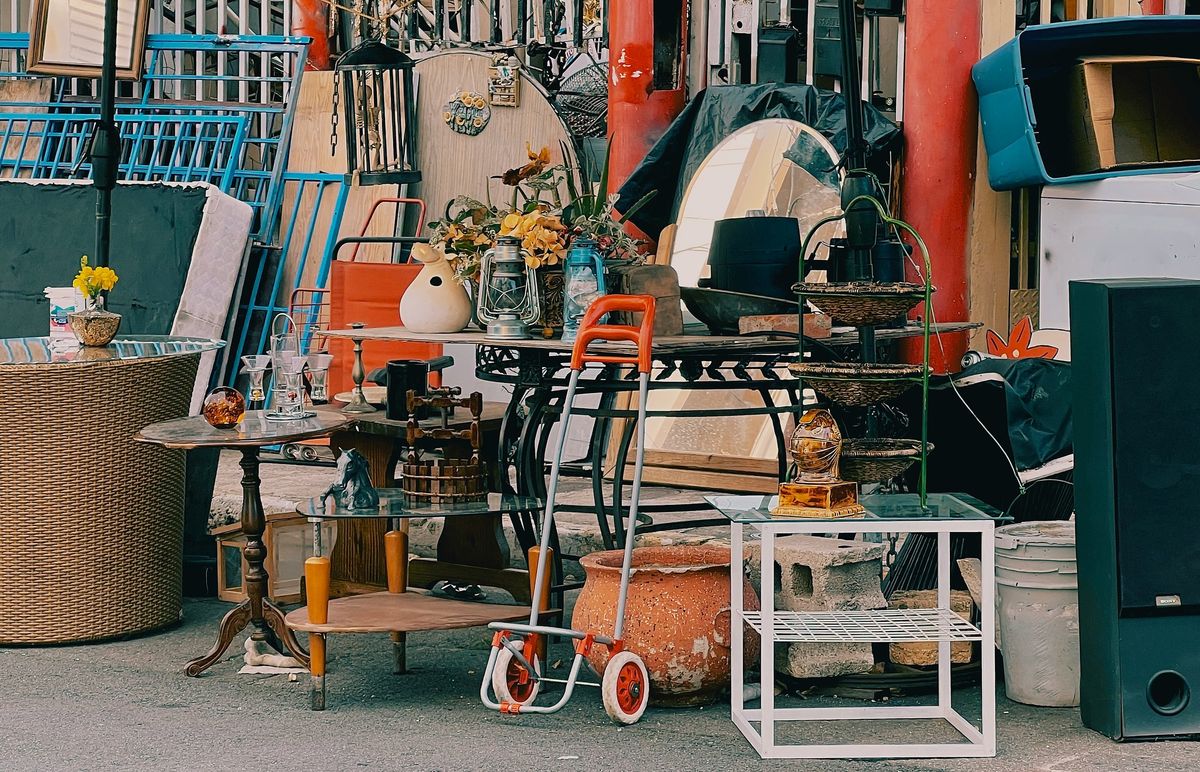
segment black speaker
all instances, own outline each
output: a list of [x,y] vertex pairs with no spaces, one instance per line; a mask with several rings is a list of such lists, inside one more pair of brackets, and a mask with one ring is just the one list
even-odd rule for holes
[[1171,279],[1071,281],[1070,293],[1081,676],[1081,712],[1084,725],[1118,740],[1200,734],[1200,519],[1197,515],[1200,486],[1200,355],[1187,341],[1200,324],[1200,281]]

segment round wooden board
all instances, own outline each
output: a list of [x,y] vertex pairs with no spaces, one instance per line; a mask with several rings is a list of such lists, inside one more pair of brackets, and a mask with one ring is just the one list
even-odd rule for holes
[[510,201],[512,190],[493,177],[527,162],[526,143],[536,152],[544,146],[550,149],[552,163],[562,163],[562,147],[567,149],[569,165],[575,166],[575,153],[569,131],[552,106],[540,85],[522,69],[519,108],[490,105],[491,118],[479,135],[471,136],[454,132],[443,120],[443,107],[454,94],[467,90],[487,96],[488,69],[492,58],[486,53],[468,51],[450,51],[419,59],[415,69],[418,75],[418,163],[423,181],[413,189],[427,203],[429,220],[443,217],[447,203],[457,196],[466,195],[485,202],[490,201],[498,204]]

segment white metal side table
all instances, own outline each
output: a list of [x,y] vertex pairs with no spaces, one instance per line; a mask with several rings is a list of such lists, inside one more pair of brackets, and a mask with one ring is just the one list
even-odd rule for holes
[[[731,593],[732,625],[732,652],[731,715],[735,724],[762,758],[919,758],[995,756],[996,741],[995,716],[994,518],[951,494],[930,494],[923,510],[915,493],[861,497],[867,512],[861,517],[831,520],[771,516],[774,496],[709,496],[706,500],[731,520],[733,566],[744,565],[745,527],[757,529],[761,537],[761,612],[744,610],[740,591]],[[832,533],[932,533],[937,535],[938,608],[906,609],[841,612],[795,612],[775,609],[774,547],[777,536]],[[818,643],[938,642],[938,697],[935,706],[776,707],[773,685],[775,643]],[[960,734],[964,741],[947,743],[777,744],[775,731],[780,722],[925,719],[946,722]],[[981,625],[977,628],[950,610],[950,538],[952,533],[978,533],[981,541],[982,594]],[[981,641],[981,719],[979,727],[963,717],[952,705],[951,670],[951,642]],[[746,624],[761,634],[760,708],[746,708],[743,696],[744,676],[743,649]]]

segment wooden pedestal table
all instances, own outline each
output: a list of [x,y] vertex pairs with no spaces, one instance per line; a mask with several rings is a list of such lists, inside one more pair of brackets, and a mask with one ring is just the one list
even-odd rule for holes
[[260,495],[259,447],[326,436],[349,420],[348,416],[330,410],[318,410],[314,416],[294,421],[268,421],[263,411],[248,411],[240,424],[230,429],[217,429],[198,416],[157,423],[143,429],[134,436],[136,440],[177,449],[209,447],[235,449],[241,452],[243,498],[241,516],[242,529],[246,539],[243,553],[247,566],[245,582],[248,599],[227,613],[221,621],[216,643],[208,653],[187,663],[185,671],[188,676],[198,676],[222,656],[238,633],[253,624],[252,638],[257,641],[266,641],[283,653],[289,653],[307,667],[309,658],[284,622],[284,613],[266,599],[268,577],[264,565],[267,554],[263,538],[266,522]]
[[[439,579],[468,583],[486,583],[511,591],[518,600],[526,601],[528,596],[518,595],[527,584],[523,571],[508,570],[509,554],[499,515],[481,515],[473,518],[456,518],[447,522],[438,542],[438,559],[413,559],[409,581],[413,586],[432,587]],[[381,523],[365,520],[346,524],[339,530],[337,544],[330,556],[332,563],[331,591],[335,596],[379,590],[387,583]],[[407,419],[389,420],[382,410],[369,414],[355,414],[351,422],[341,427],[330,436],[330,446],[336,456],[346,449],[356,449],[367,460],[372,483],[378,488],[390,488],[396,485],[394,473],[405,447]],[[498,468],[495,457],[499,442],[498,437],[505,406],[485,405],[481,423],[484,439],[482,458],[491,474]],[[469,416],[459,413],[449,418],[448,428],[460,430],[469,426]],[[422,428],[440,426],[440,416],[421,421]],[[461,575],[477,570],[503,573],[481,577]],[[494,490],[500,490],[500,480],[491,482]],[[407,531],[407,521],[402,521],[400,530]]]
[[[413,558],[408,561],[408,586],[429,589],[440,581],[499,587],[511,593],[518,602],[529,602],[528,572],[509,567],[510,557],[501,516],[494,513],[447,519],[437,543],[437,558]],[[388,524],[366,518],[340,524],[337,542],[330,555],[331,565],[330,593],[333,597],[379,591],[387,584],[384,533]],[[372,483],[379,489],[396,486],[394,473],[405,446],[408,419],[388,419],[382,409],[372,413],[354,413],[354,420],[331,434],[330,446],[336,456],[345,449],[357,449],[367,460]],[[488,404],[484,409],[481,424],[484,439],[482,457],[490,475],[498,478],[489,482],[494,491],[502,488],[495,457],[505,406]],[[526,535],[537,513],[519,513],[513,516],[523,527],[516,531],[524,551],[533,543]],[[397,632],[392,635],[395,645],[395,673],[404,673],[405,634]],[[446,421],[449,429],[460,430],[469,426],[470,417],[461,412]],[[442,425],[440,415],[420,421],[423,429]],[[399,530],[407,539],[408,519],[401,519]],[[368,400],[383,397],[369,388],[365,390]],[[338,401],[349,402],[349,393],[335,397]]]
[[[362,511],[341,508],[332,497],[308,499],[299,503],[296,510],[313,522],[313,557],[306,561],[305,570],[308,605],[288,614],[285,621],[290,630],[308,633],[311,656],[309,666],[312,677],[312,710],[325,709],[326,639],[330,633],[390,633],[393,637],[397,672],[404,672],[404,635],[410,632],[465,628],[485,625],[491,622],[528,618],[529,606],[462,601],[408,588],[408,535],[399,526],[410,518],[463,518],[540,511],[543,504],[534,498],[492,495],[487,501],[437,504],[410,500],[399,489],[381,489],[379,506]],[[342,521],[381,519],[388,521],[390,529],[384,537],[388,591],[330,599],[330,559],[323,552],[320,523],[327,518]]]

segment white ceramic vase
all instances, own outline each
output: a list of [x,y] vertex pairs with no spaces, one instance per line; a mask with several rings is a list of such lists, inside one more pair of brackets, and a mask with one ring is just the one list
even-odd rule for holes
[[472,303],[466,289],[455,279],[452,267],[442,252],[426,244],[415,244],[412,250],[412,256],[423,264],[421,271],[402,296],[399,307],[401,323],[409,330],[422,333],[450,333],[462,330],[471,319]]

